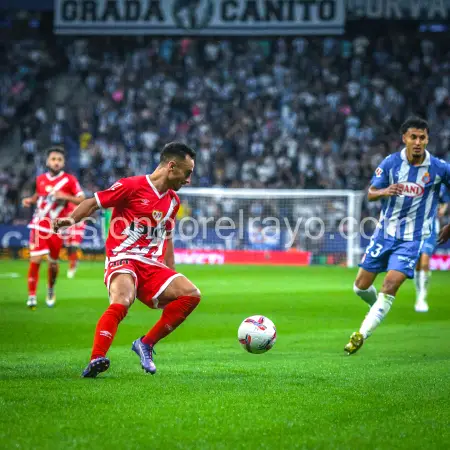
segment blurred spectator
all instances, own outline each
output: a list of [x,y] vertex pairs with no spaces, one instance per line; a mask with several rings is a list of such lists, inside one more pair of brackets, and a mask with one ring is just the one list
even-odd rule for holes
[[[374,37],[368,34],[356,36],[258,39],[125,38],[97,37],[67,40],[65,44],[69,73],[80,75],[89,100],[82,108],[69,104],[57,105],[55,111],[48,111],[44,99],[36,110],[33,122],[23,129],[22,151],[27,162],[44,169],[36,132],[47,124],[49,142],[62,143],[69,137],[79,146],[79,163],[83,187],[91,191],[105,187],[120,177],[150,172],[159,162],[158,151],[163,144],[174,139],[183,140],[198,150],[198,157],[192,184],[198,186],[310,189],[364,189],[381,158],[402,146],[398,128],[407,115],[414,113],[426,116],[431,124],[430,152],[450,161],[450,42],[441,36],[426,38],[413,34],[399,34]],[[17,107],[16,98],[28,98],[32,83],[22,75],[24,54],[21,58],[9,56],[7,76],[3,78],[2,91],[9,94],[2,98],[0,128],[5,126]],[[37,55],[28,49],[25,72],[36,69],[36,62],[48,59],[45,50],[39,49]],[[204,205],[200,206],[199,215],[215,214],[226,205]]]

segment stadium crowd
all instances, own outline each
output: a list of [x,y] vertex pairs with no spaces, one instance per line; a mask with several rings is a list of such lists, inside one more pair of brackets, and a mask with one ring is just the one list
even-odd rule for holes
[[[44,170],[41,143],[36,136],[44,127],[49,144],[72,142],[82,183],[88,193],[107,186],[119,177],[148,172],[158,163],[158,150],[163,143],[173,140],[183,140],[198,150],[198,157],[192,185],[261,188],[344,189],[365,189],[374,169],[387,154],[401,146],[398,129],[405,116],[414,113],[425,116],[431,124],[430,152],[450,161],[450,42],[438,37],[399,34],[373,38],[368,36],[315,38],[243,39],[192,39],[110,38],[64,39],[58,42],[66,50],[67,73],[80,75],[89,100],[82,105],[60,104],[51,111],[44,105],[45,96],[37,103],[22,122],[22,157],[34,168]],[[8,199],[9,213],[0,218],[4,222],[17,218],[18,198],[30,189],[27,173],[15,174],[5,170],[0,173],[2,198]],[[11,91],[21,67],[18,61],[10,64],[2,80],[2,93]],[[2,102],[2,123],[10,123],[13,118],[11,95]],[[41,56],[35,64],[33,74],[46,58]]]

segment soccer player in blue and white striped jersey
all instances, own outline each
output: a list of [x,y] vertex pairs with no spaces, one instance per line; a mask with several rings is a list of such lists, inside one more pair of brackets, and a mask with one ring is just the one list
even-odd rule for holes
[[[368,201],[382,200],[382,210],[378,225],[362,259],[353,290],[369,305],[370,309],[359,330],[352,334],[349,342],[344,348],[349,355],[356,352],[389,312],[398,289],[407,278],[413,278],[415,269],[424,241],[430,236],[436,216],[441,183],[450,188],[450,165],[444,161],[432,156],[426,149],[429,139],[428,133],[429,129],[427,122],[419,118],[408,118],[401,128],[402,138],[405,148],[399,152],[390,155],[384,159],[374,173],[368,193]],[[378,295],[373,283],[379,272],[387,272],[381,290]]]

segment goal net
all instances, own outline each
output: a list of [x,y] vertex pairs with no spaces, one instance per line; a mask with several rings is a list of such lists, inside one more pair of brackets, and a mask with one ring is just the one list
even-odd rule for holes
[[[274,190],[252,189],[186,188],[180,192],[181,204],[174,236],[174,245],[177,253],[189,257],[193,252],[202,257],[209,252],[219,258],[221,254],[228,252],[240,261],[248,261],[248,255],[253,254],[256,262],[261,261],[261,256],[266,263],[289,264],[303,261],[308,264],[340,264],[352,267],[357,263],[361,253],[359,227],[360,222],[363,193],[345,190]],[[193,262],[182,258],[179,262]]]

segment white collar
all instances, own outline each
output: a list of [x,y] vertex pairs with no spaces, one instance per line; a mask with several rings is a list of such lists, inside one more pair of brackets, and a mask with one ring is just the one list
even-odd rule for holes
[[53,176],[51,176],[48,171],[45,174],[49,181],[53,181],[60,177],[61,176],[66,172],[62,171],[57,175]]
[[153,190],[156,196],[160,199],[164,197],[167,193],[168,191],[165,192],[161,194],[156,188],[152,182],[151,181],[149,176],[147,175],[146,174],[146,178],[150,186]]
[[[424,160],[419,166],[415,166],[415,167],[428,166],[430,165],[431,156],[427,149],[426,151],[425,149],[425,156]],[[402,160],[409,163],[406,153],[406,147],[401,150],[401,156]]]

